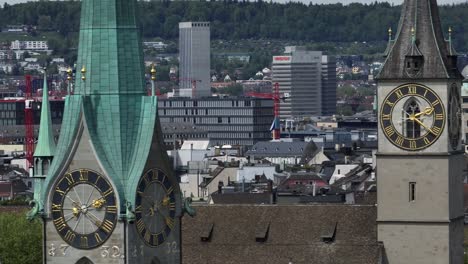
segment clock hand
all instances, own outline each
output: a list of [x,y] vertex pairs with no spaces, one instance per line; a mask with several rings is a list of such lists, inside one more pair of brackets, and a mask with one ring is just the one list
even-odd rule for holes
[[418,119],[416,118],[411,119],[423,127],[428,131],[435,135],[435,133],[422,122]]
[[417,117],[423,115],[428,115],[433,114],[431,113],[435,110],[433,109],[435,108],[427,107],[423,110],[425,111],[419,112],[421,113],[414,114],[414,117]]

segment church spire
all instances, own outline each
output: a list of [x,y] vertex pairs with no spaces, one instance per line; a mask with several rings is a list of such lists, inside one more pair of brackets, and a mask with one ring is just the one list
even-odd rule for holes
[[48,97],[48,90],[46,73],[44,70],[44,78],[43,91],[41,111],[41,116],[38,142],[34,153],[34,157],[53,157],[56,149],[56,145],[54,139],[50,108]]
[[461,78],[460,74],[456,68],[456,60],[452,52],[451,43],[447,43],[443,36],[436,0],[404,0],[398,30],[394,38],[394,43],[386,55],[386,61],[380,73],[377,77],[379,79],[434,79]]

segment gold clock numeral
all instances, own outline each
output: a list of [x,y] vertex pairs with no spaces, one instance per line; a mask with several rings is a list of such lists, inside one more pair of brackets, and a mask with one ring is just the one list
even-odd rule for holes
[[145,241],[149,243],[150,242],[151,234],[147,229],[144,236]]
[[170,194],[173,190],[173,186],[172,186],[168,189],[167,190],[167,194]]
[[60,212],[62,208],[60,204],[53,204],[52,202],[52,211],[55,212]]
[[423,140],[425,144],[430,144],[429,138],[428,140],[427,137],[424,137]]
[[76,236],[77,235],[70,230],[67,230],[66,235],[65,233],[64,239],[68,241],[69,242],[73,242]]
[[69,185],[71,185],[75,182],[73,177],[70,173],[66,173],[68,174],[65,174],[64,178],[66,179]]
[[96,232],[95,234],[94,232],[94,236],[97,243],[101,243],[103,241],[100,235],[98,235],[100,234]]
[[143,223],[142,219],[139,219],[136,224],[137,229],[140,234],[145,228],[144,221]]
[[384,128],[385,133],[388,137],[392,136],[395,132],[392,126],[388,126]]
[[80,170],[80,175],[79,180],[82,181],[88,181],[88,173],[90,173],[86,170]]
[[408,94],[415,94],[417,93],[416,88],[417,87],[413,85],[409,85],[408,88]]
[[85,236],[81,236],[80,239],[80,246],[84,248],[87,248],[88,246],[88,238]]
[[398,99],[399,99],[404,96],[403,95],[403,94],[401,90],[399,89],[395,91],[395,93]]
[[399,135],[395,141],[396,144],[402,146],[404,141],[404,139],[400,136]]
[[433,106],[437,106],[436,105],[440,104],[440,101],[438,100],[436,100],[430,104]]
[[156,170],[152,170],[152,181],[154,181],[158,180],[158,173],[160,173]]
[[109,234],[112,230],[114,226],[114,223],[106,219],[103,223],[101,227],[105,232]]
[[385,103],[386,104],[390,106],[391,107],[395,106],[393,105],[395,104],[387,100]]
[[168,217],[166,217],[165,220],[166,223],[169,228],[172,229],[174,228],[174,220],[172,218]]
[[110,188],[103,193],[103,197],[107,197],[109,195],[113,193],[113,192],[112,188]]
[[140,205],[135,208],[135,213],[141,213],[142,206]]
[[173,211],[174,209],[175,211],[176,206],[174,202],[173,202],[169,204],[169,209]]
[[117,212],[117,207],[115,206],[107,206],[107,208],[106,208],[108,213],[111,213],[116,214]]
[[435,135],[437,136],[438,135],[441,133],[441,128],[435,126],[431,128],[431,132]]
[[427,97],[426,96],[428,92],[428,90],[426,88],[424,93],[423,96],[423,97]]
[[443,114],[436,114],[435,116],[435,120],[443,120],[444,118]]
[[390,120],[391,119],[391,115],[389,114],[382,114],[382,118],[381,116],[382,120]]
[[56,227],[56,229],[60,232],[64,229],[66,228],[66,223],[64,218],[63,217],[59,217],[59,218],[53,220],[53,222]]
[[409,141],[410,145],[410,149],[416,149],[417,147],[416,141],[412,140]]
[[66,195],[65,194],[65,192],[63,191],[57,186],[55,190],[55,191],[61,195],[62,196]]

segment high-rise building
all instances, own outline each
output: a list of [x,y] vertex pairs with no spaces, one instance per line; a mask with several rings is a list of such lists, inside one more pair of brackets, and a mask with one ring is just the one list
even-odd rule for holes
[[179,89],[176,93],[175,96],[192,97],[202,97],[211,95],[210,84],[210,22],[181,22],[179,25],[179,57],[180,61],[179,68]]
[[402,12],[395,40],[390,37],[385,63],[377,77],[378,83],[377,93],[379,114],[377,168],[377,211],[378,239],[385,247],[386,263],[463,263],[464,255],[464,200],[463,179],[465,164],[461,141],[461,115],[460,90],[462,77],[456,66],[456,55],[452,47],[450,32],[448,40],[444,40],[444,35],[441,27],[436,0],[419,1],[405,0],[402,7]]
[[334,56],[323,55],[322,58],[322,115],[332,115],[336,113],[336,104],[337,96],[336,92],[337,88],[336,73],[336,60]]
[[273,83],[279,83],[279,92],[288,98],[280,103],[280,118],[285,119],[298,118],[333,114],[336,109],[336,73],[335,58],[323,55],[321,51],[309,51],[304,47],[289,46],[285,48],[285,54],[280,56],[273,56],[272,69],[272,75]]

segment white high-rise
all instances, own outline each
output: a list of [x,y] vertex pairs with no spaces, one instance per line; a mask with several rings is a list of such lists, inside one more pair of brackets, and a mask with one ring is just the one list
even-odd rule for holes
[[176,95],[187,97],[202,97],[211,95],[210,84],[210,22],[181,22],[179,25],[179,58],[180,62],[179,69],[179,91],[176,91]]

